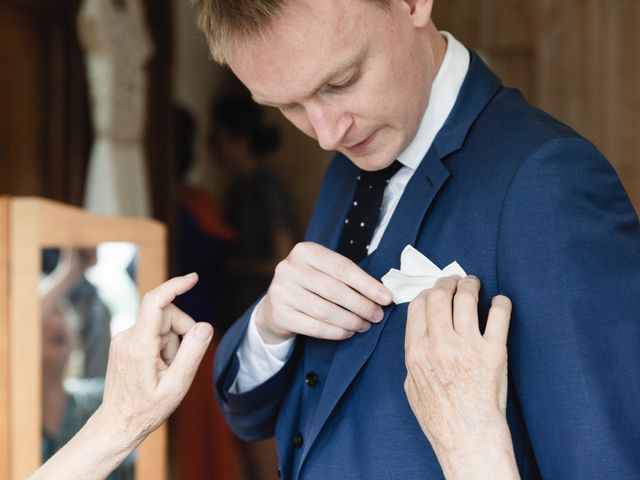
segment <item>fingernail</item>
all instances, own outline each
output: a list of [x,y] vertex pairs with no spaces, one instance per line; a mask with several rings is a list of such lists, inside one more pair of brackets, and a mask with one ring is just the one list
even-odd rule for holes
[[387,290],[380,290],[378,293],[378,298],[380,302],[384,305],[386,305],[392,302],[393,298],[391,293]]
[[381,309],[377,309],[374,317],[374,321],[376,322],[380,322],[384,317],[384,311]]
[[360,333],[364,333],[370,330],[371,326],[371,324],[367,322],[366,322],[364,326],[360,329]]
[[193,272],[183,276],[187,279],[192,279],[198,276],[196,272]]
[[202,322],[200,322],[195,325],[195,329],[194,333],[197,338],[204,341],[207,341],[212,337],[213,331],[210,325]]

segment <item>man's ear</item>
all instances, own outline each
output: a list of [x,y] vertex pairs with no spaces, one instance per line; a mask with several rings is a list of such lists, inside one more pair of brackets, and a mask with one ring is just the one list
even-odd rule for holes
[[415,27],[420,28],[428,25],[431,21],[431,16],[433,5],[433,0],[402,0],[409,12],[413,23]]

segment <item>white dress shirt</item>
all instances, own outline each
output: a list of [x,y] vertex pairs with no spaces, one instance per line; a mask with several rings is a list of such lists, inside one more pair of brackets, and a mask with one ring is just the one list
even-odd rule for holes
[[[390,181],[384,191],[380,216],[368,250],[369,255],[377,248],[398,204],[406,186],[451,112],[469,68],[470,55],[467,49],[448,32],[441,32],[447,43],[447,49],[441,66],[432,85],[429,101],[416,135],[410,144],[398,157],[398,161],[403,165]],[[263,383],[280,370],[290,356],[295,338],[291,338],[279,344],[269,345],[262,340],[255,324],[255,309],[250,319],[247,333],[237,353],[239,364],[239,371],[230,389],[231,393],[244,393]]]

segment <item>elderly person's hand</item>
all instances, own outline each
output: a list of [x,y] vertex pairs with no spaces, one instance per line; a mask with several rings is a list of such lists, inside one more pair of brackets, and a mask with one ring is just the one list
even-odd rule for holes
[[158,427],[178,406],[192,382],[200,362],[212,337],[213,331],[209,324],[196,322],[171,303],[179,295],[190,289],[197,282],[197,275],[173,278],[144,295],[141,304],[139,318],[135,325],[112,339],[101,413],[139,439],[143,438]]
[[103,403],[83,428],[69,443],[34,474],[32,478],[75,478],[90,479],[107,477],[145,437],[159,426],[177,407],[189,388],[213,335],[213,329],[209,324],[196,322],[171,303],[176,297],[192,288],[197,281],[197,274],[191,274],[186,276],[173,278],[148,292],[143,298],[138,319],[135,325],[112,339],[104,393]]
[[433,289],[423,291],[409,306],[405,342],[407,374],[405,388],[410,405],[424,433],[431,444],[448,479],[519,478],[509,430],[505,417],[507,389],[507,356],[506,343],[512,305],[507,297],[497,295],[493,300],[484,334],[480,333],[477,308],[480,283],[477,278],[470,276],[462,279],[452,278],[439,279]]

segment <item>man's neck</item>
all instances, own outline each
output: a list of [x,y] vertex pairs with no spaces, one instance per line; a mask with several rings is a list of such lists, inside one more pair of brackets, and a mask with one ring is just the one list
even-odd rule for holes
[[426,33],[429,38],[427,45],[429,45],[429,50],[432,68],[433,76],[430,80],[432,84],[439,71],[445,57],[447,46],[447,41],[443,35],[439,32],[434,24],[430,23]]

